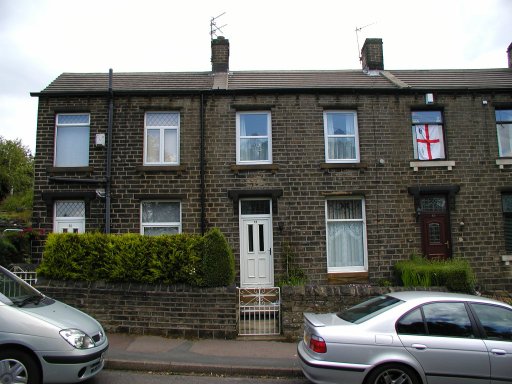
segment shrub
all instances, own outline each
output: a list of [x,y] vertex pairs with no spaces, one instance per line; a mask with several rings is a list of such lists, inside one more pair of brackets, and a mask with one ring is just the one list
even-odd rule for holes
[[475,276],[468,262],[464,260],[457,258],[441,261],[433,261],[418,257],[413,256],[410,260],[397,262],[394,267],[396,275],[400,282],[407,287],[419,287],[444,286],[451,291],[473,293],[475,288]]
[[189,234],[165,235],[152,237],[137,234],[109,235],[98,233],[72,234],[50,234],[46,242],[42,261],[38,269],[39,273],[44,276],[62,280],[82,280],[91,281],[100,280],[124,282],[177,284],[181,283],[198,286],[219,286],[232,284],[234,277],[234,259],[233,254],[220,230],[216,229],[211,231],[203,237]]

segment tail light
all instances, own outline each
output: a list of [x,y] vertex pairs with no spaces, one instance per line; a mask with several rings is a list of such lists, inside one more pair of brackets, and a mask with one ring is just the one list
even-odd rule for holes
[[315,335],[311,335],[311,337],[309,341],[309,348],[313,351],[317,353],[326,353],[327,351],[326,344],[323,338],[320,337]]

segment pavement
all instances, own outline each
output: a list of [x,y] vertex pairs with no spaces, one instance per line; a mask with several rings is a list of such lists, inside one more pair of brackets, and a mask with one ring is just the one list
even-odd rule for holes
[[253,376],[264,377],[303,377],[297,358],[297,342],[290,342],[270,340],[237,339],[233,340],[201,339],[194,340],[169,338],[157,336],[122,334],[108,334],[110,346],[106,356],[106,363],[105,368],[110,369],[176,373]]

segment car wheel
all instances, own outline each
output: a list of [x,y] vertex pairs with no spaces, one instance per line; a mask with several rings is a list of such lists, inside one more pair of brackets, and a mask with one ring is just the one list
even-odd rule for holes
[[27,353],[20,351],[0,351],[0,383],[15,384],[40,384],[41,378],[39,368],[35,360]]
[[417,376],[416,372],[412,369],[404,365],[396,364],[389,364],[378,367],[371,372],[367,378],[366,384],[421,384]]

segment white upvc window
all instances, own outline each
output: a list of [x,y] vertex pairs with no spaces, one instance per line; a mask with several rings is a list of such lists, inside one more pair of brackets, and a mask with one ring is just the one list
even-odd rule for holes
[[178,201],[143,201],[141,204],[141,234],[153,236],[167,234],[174,234],[181,233],[182,228],[181,219],[181,203]]
[[326,222],[327,252],[327,265],[328,273],[345,272],[363,272],[367,271],[367,250],[366,231],[365,202],[363,198],[352,197],[348,198],[330,199],[326,200]]
[[237,138],[236,148],[237,164],[272,164],[272,158],[271,122],[271,113],[266,111],[254,111],[252,112],[237,112],[236,116]]
[[180,114],[177,112],[147,112],[145,115],[145,132],[144,165],[179,165],[179,152],[180,130]]
[[504,110],[495,110],[497,132],[499,148],[499,157],[512,157],[512,109],[508,109]]
[[56,114],[56,120],[55,143],[55,154],[54,163],[55,167],[83,167],[89,165],[90,117],[89,113],[67,113],[65,114]]
[[431,111],[412,111],[411,115],[412,119],[412,131],[414,154],[415,159],[428,161],[433,160],[441,160],[446,158],[445,153],[444,130],[443,119],[441,111],[429,110]]
[[358,163],[360,160],[357,115],[356,111],[324,111],[324,127],[325,149],[325,161],[328,163]]

